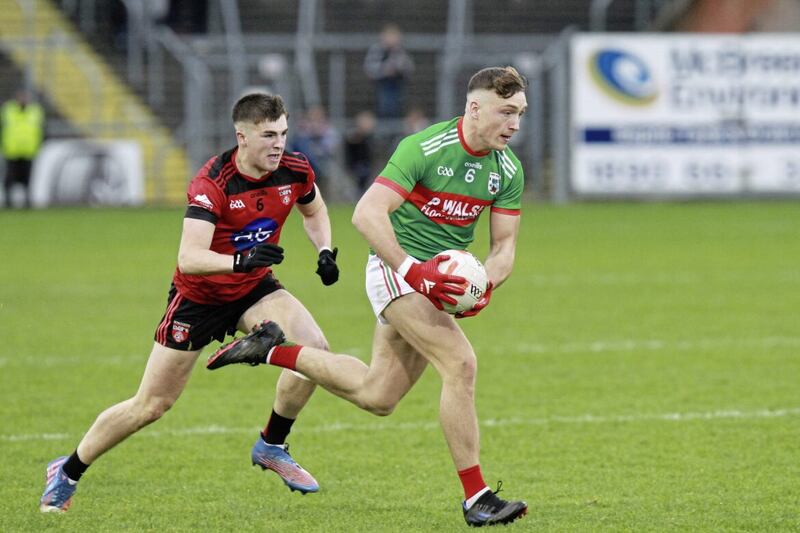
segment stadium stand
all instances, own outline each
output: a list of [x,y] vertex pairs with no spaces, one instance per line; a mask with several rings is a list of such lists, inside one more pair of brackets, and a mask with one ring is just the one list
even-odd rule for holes
[[16,65],[29,65],[30,73],[25,73],[36,89],[82,135],[99,139],[128,138],[137,140],[142,149],[146,172],[155,179],[147,181],[146,197],[151,201],[175,201],[182,196],[184,187],[183,179],[177,177],[186,175],[188,166],[183,148],[175,142],[171,131],[163,126],[155,115],[113,71],[61,12],[48,2],[42,0],[25,4],[4,0],[1,10],[0,23],[3,48]]
[[[373,86],[362,71],[365,52],[386,22],[394,22],[405,32],[405,46],[414,58],[416,69],[408,87],[408,105],[420,108],[431,120],[458,114],[463,90],[469,72],[487,64],[520,62],[520,69],[540,69],[547,50],[565,30],[588,30],[595,22],[593,8],[596,3],[584,0],[506,1],[501,8],[490,2],[443,0],[240,0],[236,2],[208,1],[208,33],[180,35],[153,17],[140,16],[145,3],[138,1],[61,0],[51,3],[40,0],[0,0],[4,12],[19,10],[20,5],[58,6],[102,60],[102,64],[128,85],[117,90],[146,105],[136,113],[167,129],[180,147],[185,146],[188,160],[180,171],[175,167],[167,172],[148,172],[150,200],[173,202],[180,187],[177,175],[187,177],[211,153],[229,146],[232,141],[228,125],[230,104],[246,89],[254,87],[283,93],[296,116],[310,106],[322,103],[339,131],[345,131],[358,111],[374,108]],[[632,31],[641,30],[667,0],[617,0],[603,3],[602,24],[608,31]],[[402,128],[401,121],[380,123],[379,132],[387,139],[395,138]],[[121,34],[120,9],[127,13],[128,19]],[[536,154],[519,153],[525,164]]]

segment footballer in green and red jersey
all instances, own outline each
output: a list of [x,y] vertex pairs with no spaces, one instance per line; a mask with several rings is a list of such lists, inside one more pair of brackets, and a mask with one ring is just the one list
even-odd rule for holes
[[508,147],[501,151],[475,152],[466,144],[462,131],[462,118],[458,117],[429,127],[402,140],[376,181],[392,189],[407,200],[389,216],[399,244],[409,254],[419,260],[426,261],[441,251],[449,249],[466,249],[474,239],[475,223],[486,208],[508,215],[518,215],[521,207],[524,178],[521,163]]

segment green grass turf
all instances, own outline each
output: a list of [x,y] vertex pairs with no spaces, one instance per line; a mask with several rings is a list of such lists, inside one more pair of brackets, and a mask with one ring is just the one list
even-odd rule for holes
[[[504,497],[527,499],[531,513],[508,529],[520,531],[797,531],[800,527],[800,208],[795,202],[740,203],[527,205],[523,215],[515,273],[480,317],[461,321],[479,356],[477,399],[482,435],[482,465],[487,481],[504,480]],[[37,509],[46,461],[71,451],[100,410],[135,393],[164,303],[176,255],[183,210],[75,210],[0,213],[0,395],[2,467],[0,530],[263,531],[463,531],[460,488],[437,422],[439,379],[431,368],[390,418],[375,418],[320,389],[290,434],[294,455],[322,483],[321,493],[304,496],[289,492],[275,475],[249,466],[249,450],[271,406],[277,369],[238,367],[212,374],[200,362],[182,398],[165,417],[102,457],[86,474],[67,515],[41,515]],[[340,283],[325,289],[314,274],[315,256],[294,214],[282,236],[288,259],[276,269],[280,280],[312,310],[334,349],[368,359],[374,319],[362,288],[366,247],[349,223],[351,207],[331,209],[342,274]],[[473,248],[481,256],[488,247],[485,223]]]

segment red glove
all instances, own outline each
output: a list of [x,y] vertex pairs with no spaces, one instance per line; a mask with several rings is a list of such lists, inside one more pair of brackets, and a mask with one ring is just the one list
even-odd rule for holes
[[442,301],[454,305],[457,301],[449,294],[462,295],[465,291],[462,285],[466,284],[466,279],[460,276],[449,275],[438,270],[438,264],[449,259],[449,256],[436,256],[423,263],[413,263],[403,277],[410,286],[430,300],[437,309],[443,310]]
[[459,318],[471,317],[476,315],[483,309],[488,305],[491,297],[493,286],[492,282],[488,281],[487,287],[483,295],[474,305],[471,309],[457,314],[454,317]]

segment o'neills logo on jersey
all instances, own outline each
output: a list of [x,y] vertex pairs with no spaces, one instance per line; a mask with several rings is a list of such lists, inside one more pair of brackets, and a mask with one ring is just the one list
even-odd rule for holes
[[406,199],[412,203],[428,218],[435,223],[462,226],[466,226],[474,222],[485,208],[490,205],[493,201],[474,198],[469,196],[450,193],[433,191],[417,184]]
[[198,206],[210,210],[214,208],[213,204],[206,194],[199,194],[194,196],[190,202],[190,206]]

